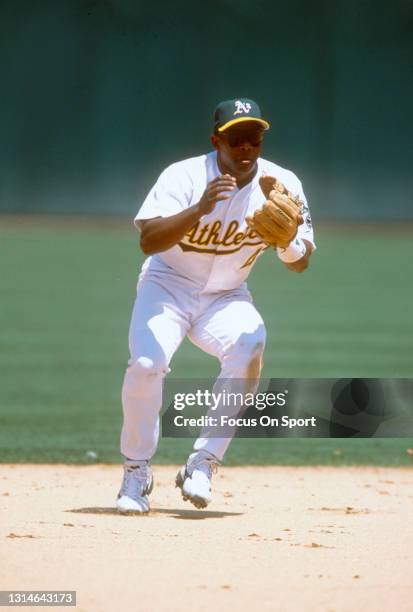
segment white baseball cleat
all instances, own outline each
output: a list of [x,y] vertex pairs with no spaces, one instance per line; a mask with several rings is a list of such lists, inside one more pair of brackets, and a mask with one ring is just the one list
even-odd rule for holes
[[126,460],[124,466],[124,475],[120,491],[118,495],[117,504],[117,509],[122,513],[134,512],[137,513],[149,513],[150,507],[148,496],[151,492],[153,488],[153,481],[152,470],[148,461],[140,461]]
[[180,488],[184,501],[189,500],[193,505],[199,509],[204,508],[211,502],[212,498],[211,482],[212,474],[216,472],[220,462],[214,455],[204,450],[200,450],[191,454],[188,459],[186,465],[181,468],[176,477],[176,486]]

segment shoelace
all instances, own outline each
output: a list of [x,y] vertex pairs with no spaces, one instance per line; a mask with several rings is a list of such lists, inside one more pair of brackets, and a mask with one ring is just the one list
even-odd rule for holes
[[126,494],[131,497],[138,495],[141,496],[149,485],[150,479],[150,469],[148,464],[139,464],[135,465],[127,465],[125,472],[123,489]]
[[203,471],[210,479],[213,473],[217,473],[220,462],[219,460],[210,455],[205,455],[198,453],[191,461],[188,467],[190,468],[190,473],[192,476],[192,472],[197,469]]

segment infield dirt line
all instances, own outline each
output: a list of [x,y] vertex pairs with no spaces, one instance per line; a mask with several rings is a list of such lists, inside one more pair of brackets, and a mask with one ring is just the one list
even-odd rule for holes
[[154,466],[155,488],[151,498],[153,511],[147,516],[120,516],[113,508],[121,477],[121,466],[2,465],[0,471],[2,590],[76,590],[78,611],[146,610],[218,609],[299,611],[352,612],[411,611],[413,598],[412,546],[413,542],[413,469],[372,467],[222,467],[214,480],[214,500],[207,510],[199,511],[183,501],[174,487],[174,479],[178,466]]

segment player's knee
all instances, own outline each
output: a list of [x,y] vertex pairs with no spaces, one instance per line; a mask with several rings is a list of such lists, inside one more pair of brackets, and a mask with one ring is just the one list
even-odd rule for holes
[[258,337],[254,335],[240,339],[234,346],[232,352],[232,359],[234,363],[234,369],[237,370],[236,374],[243,378],[258,378],[262,369],[264,348],[265,348],[265,336]]
[[258,347],[256,344],[256,349],[248,361],[246,367],[245,378],[258,378],[260,375],[263,363],[263,357],[264,345],[260,343]]
[[164,377],[168,371],[168,365],[165,359],[159,358],[155,359],[144,356],[141,356],[129,363],[128,372],[133,378],[143,380],[147,379],[160,378]]
[[262,356],[264,351],[265,343],[265,337],[261,336],[258,337],[256,334],[240,339],[234,346],[234,351],[242,355],[248,361],[258,356]]

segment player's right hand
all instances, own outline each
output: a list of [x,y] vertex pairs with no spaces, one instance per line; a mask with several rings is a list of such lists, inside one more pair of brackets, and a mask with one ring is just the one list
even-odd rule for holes
[[209,182],[198,204],[202,214],[209,214],[214,209],[217,202],[220,201],[229,199],[231,196],[230,192],[236,188],[236,179],[228,174],[221,175]]

